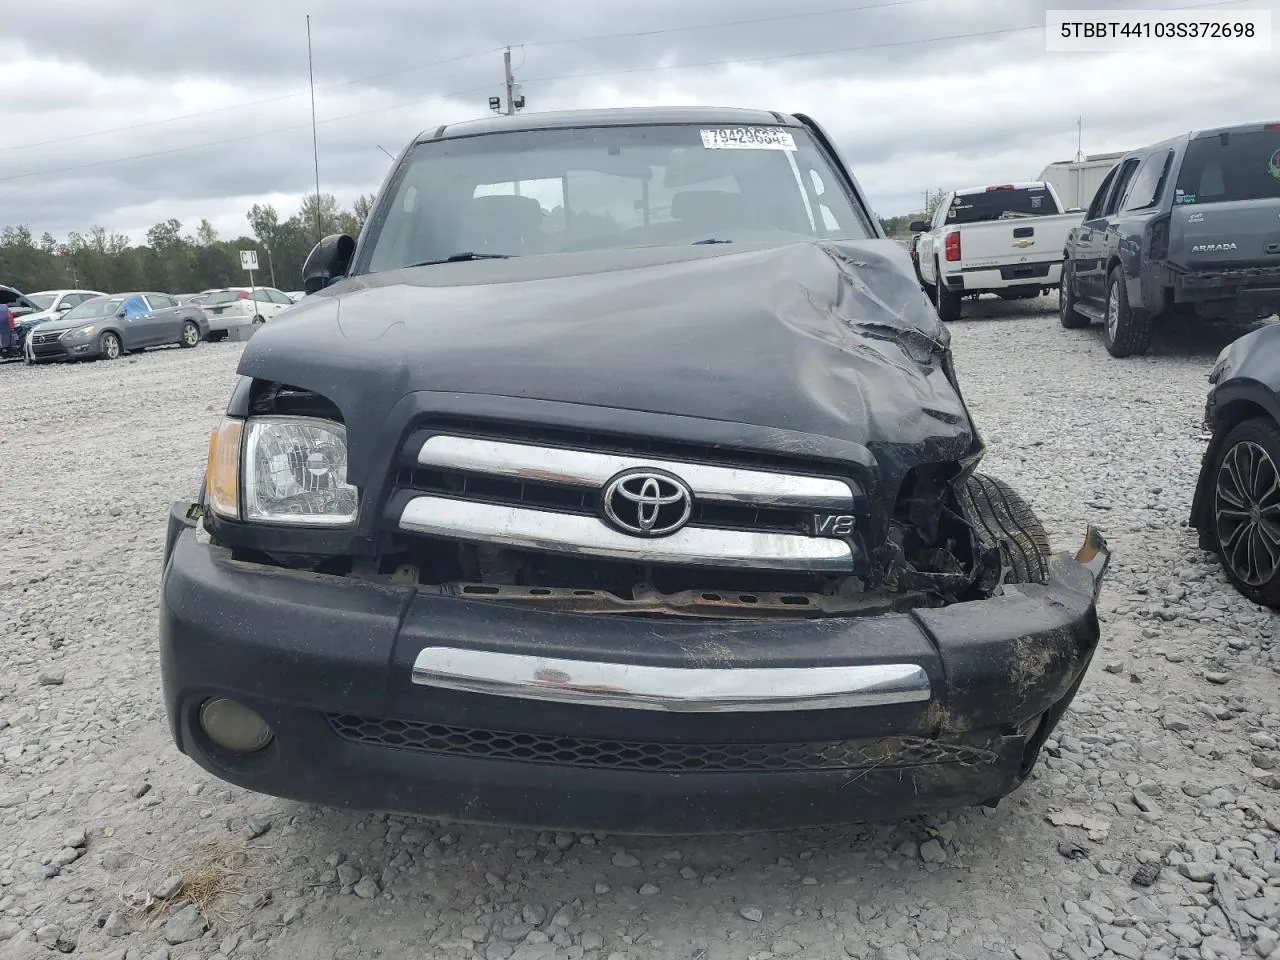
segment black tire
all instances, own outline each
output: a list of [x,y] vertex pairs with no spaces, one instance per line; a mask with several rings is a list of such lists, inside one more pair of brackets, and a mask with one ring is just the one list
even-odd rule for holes
[[1103,336],[1105,346],[1111,356],[1119,358],[1145,354],[1150,347],[1152,328],[1150,317],[1143,311],[1133,309],[1129,306],[1123,269],[1118,265],[1109,272],[1107,284],[1106,313]]
[[221,330],[217,331],[211,331],[206,339],[210,342],[220,342],[226,339],[228,335],[227,330]]
[[115,360],[120,358],[123,354],[122,344],[118,335],[111,331],[106,331],[101,334],[99,341],[99,350],[101,358],[107,360]]
[[265,323],[265,318],[260,315],[256,315],[251,322],[255,325],[261,325]]
[[1059,287],[1059,310],[1061,327],[1068,329],[1082,329],[1091,325],[1091,319],[1076,309],[1076,299],[1074,287],[1074,268],[1070,260],[1064,260],[1061,283]]
[[1006,583],[1042,584],[1048,581],[1051,546],[1045,530],[1028,503],[1005,482],[986,474],[976,473],[967,480],[959,493],[960,506],[983,547],[998,549],[1004,561]]
[[960,319],[962,314],[961,299],[960,294],[947,288],[940,284],[937,289],[936,309],[940,319],[944,322],[952,322]]
[[188,320],[183,323],[179,344],[183,348],[194,348],[201,340],[199,328],[197,324],[190,320]]
[[[1213,547],[1234,587],[1244,596],[1257,604],[1280,610],[1280,496],[1273,495],[1276,483],[1280,480],[1280,428],[1269,418],[1256,418],[1239,424],[1228,433],[1214,462],[1210,508]],[[1241,489],[1239,482],[1245,465],[1260,468],[1253,478],[1252,490]],[[1237,507],[1235,501],[1244,501],[1243,508]]]

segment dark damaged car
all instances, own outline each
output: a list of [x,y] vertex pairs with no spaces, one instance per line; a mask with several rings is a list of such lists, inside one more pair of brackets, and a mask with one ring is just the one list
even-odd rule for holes
[[327,237],[306,263],[307,299],[247,343],[224,419],[212,434],[203,492],[172,507],[165,550],[160,638],[165,701],[177,747],[214,775],[257,792],[342,807],[396,811],[464,821],[633,833],[699,833],[862,821],[997,801],[1023,782],[1084,678],[1100,636],[1095,604],[1109,553],[1092,527],[1077,553],[1054,554],[1030,507],[1006,485],[977,471],[984,448],[958,388],[947,335],[900,246],[883,236],[856,181],[811,119],[762,111],[667,109],[529,115],[449,125],[423,133],[399,156],[360,238]]

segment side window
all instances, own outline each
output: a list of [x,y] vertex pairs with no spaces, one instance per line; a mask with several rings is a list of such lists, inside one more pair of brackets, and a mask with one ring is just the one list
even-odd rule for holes
[[1153,206],[1159,199],[1163,192],[1171,165],[1173,151],[1170,150],[1148,156],[1135,176],[1122,205],[1123,210],[1138,210]]
[[1114,167],[1104,179],[1096,191],[1085,216],[1086,221],[1098,219],[1102,214],[1102,207],[1114,181],[1118,167]]
[[176,304],[169,296],[158,294],[148,294],[146,299],[150,305],[152,310],[160,310],[174,307]]
[[1118,172],[1115,183],[1110,193],[1102,216],[1109,216],[1115,213],[1132,177],[1137,169],[1139,158],[1131,158],[1124,161]]
[[280,290],[272,288],[270,291],[272,298],[275,303],[283,305],[291,305],[292,303],[289,297]]
[[124,308],[126,317],[134,317],[146,313],[148,309],[143,297],[135,295],[127,299],[124,304]]

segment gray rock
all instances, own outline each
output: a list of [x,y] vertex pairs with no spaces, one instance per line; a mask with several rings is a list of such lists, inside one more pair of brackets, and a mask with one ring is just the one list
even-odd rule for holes
[[579,944],[586,950],[597,950],[602,949],[604,942],[603,937],[598,933],[594,931],[586,931],[580,937]]
[[241,833],[246,839],[251,840],[257,839],[267,833],[271,827],[271,821],[265,818],[253,817],[249,817],[246,821]]
[[763,920],[763,913],[759,908],[752,906],[744,906],[739,911],[740,916],[749,921],[757,924]]
[[62,668],[48,668],[40,672],[38,676],[38,684],[48,686],[61,685],[65,682],[66,676],[66,670]]
[[104,924],[103,929],[107,936],[114,938],[120,938],[131,934],[131,927],[127,919],[119,911],[112,911],[107,918]]
[[175,874],[167,877],[160,882],[152,891],[152,895],[157,899],[166,900],[170,899],[178,895],[182,888],[183,884],[183,877]]
[[660,888],[656,885],[652,883],[645,883],[638,889],[638,893],[642,896],[651,896],[656,895],[660,892]]
[[376,880],[372,877],[366,875],[353,885],[352,892],[358,897],[362,899],[374,899],[379,895],[380,889]]
[[1209,882],[1213,880],[1216,871],[1214,865],[1210,863],[1191,862],[1178,865],[1178,870],[1183,876],[1195,882]]
[[947,858],[946,852],[939,841],[935,839],[931,839],[920,845],[920,856],[922,860],[928,863],[944,863]]
[[172,945],[183,944],[200,938],[208,928],[208,924],[196,906],[192,904],[185,907],[170,917],[165,924],[164,935],[166,942]]
[[614,866],[622,868],[633,868],[639,866],[640,861],[633,855],[623,852],[619,852],[613,856],[611,861]]

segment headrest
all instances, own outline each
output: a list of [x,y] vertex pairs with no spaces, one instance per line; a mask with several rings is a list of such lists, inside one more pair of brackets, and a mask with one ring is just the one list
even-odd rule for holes
[[485,225],[510,229],[522,234],[539,228],[543,215],[542,207],[537,199],[513,194],[477,196],[470,200],[467,219],[481,223]]
[[681,220],[714,221],[732,222],[742,217],[745,212],[744,198],[739,194],[722,191],[681,191],[672,197],[671,214],[674,219]]

